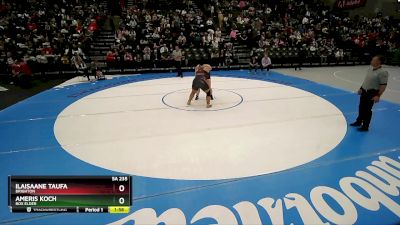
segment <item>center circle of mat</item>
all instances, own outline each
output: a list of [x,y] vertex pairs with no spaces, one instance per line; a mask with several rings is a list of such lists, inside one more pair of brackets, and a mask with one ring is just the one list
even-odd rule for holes
[[[335,148],[345,136],[347,129],[346,121],[341,111],[333,104],[321,97],[306,91],[289,86],[260,80],[226,77],[213,77],[213,86],[215,93],[213,104],[216,108],[228,102],[229,110],[218,110],[205,112],[205,93],[201,94],[195,105],[185,106],[190,90],[192,78],[186,77],[182,79],[168,78],[131,83],[103,90],[86,96],[71,104],[58,115],[54,127],[55,136],[60,145],[70,154],[88,163],[111,170],[134,175],[158,178],[190,180],[211,180],[236,178],[267,174],[288,169],[305,164],[326,154]],[[164,104],[165,102],[186,110],[178,110]]]
[[[200,91],[199,100],[193,99],[190,106],[187,105],[188,96],[192,89],[185,89],[181,90],[174,91],[163,96],[162,101],[164,104],[172,108],[181,110],[190,111],[214,111],[225,110],[233,108],[239,106],[243,102],[243,98],[241,95],[230,90],[225,90],[213,89],[213,96],[215,100],[211,102],[213,106],[212,108],[205,108],[206,93]],[[213,104],[213,103],[217,102],[217,104]]]

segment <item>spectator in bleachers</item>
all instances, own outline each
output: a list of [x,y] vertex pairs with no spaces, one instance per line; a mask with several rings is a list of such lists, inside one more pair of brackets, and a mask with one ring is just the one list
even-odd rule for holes
[[187,46],[186,45],[187,40],[183,32],[181,32],[179,37],[178,38],[176,43],[180,46],[183,47]]
[[344,54],[343,49],[337,49],[337,51],[335,53],[335,57],[337,62],[339,62],[343,61],[344,57]]
[[32,72],[28,65],[21,59],[17,59],[11,66],[12,77],[11,80],[11,84],[17,84],[24,88],[29,87],[30,81],[32,74]]
[[47,56],[46,56],[44,51],[41,51],[36,57],[36,61],[38,64],[39,70],[42,76],[42,78],[45,78],[45,72],[47,71],[48,65],[48,60]]
[[152,51],[150,47],[148,46],[146,46],[143,50],[143,59],[146,61],[150,61],[151,59],[151,55]]
[[110,68],[114,68],[117,61],[117,55],[115,51],[111,51],[111,50],[107,52],[106,59],[107,67]]
[[327,49],[325,47],[321,47],[318,52],[318,53],[320,56],[321,60],[321,64],[323,64],[327,63],[327,59],[329,54]]
[[209,29],[214,29],[213,22],[212,18],[208,18],[208,20],[206,22],[206,28]]
[[12,75],[11,70],[12,72],[11,68],[14,63],[15,63],[15,59],[13,57],[11,52],[7,52],[5,61],[7,72],[8,75]]
[[223,26],[224,20],[224,16],[221,10],[218,10],[217,14],[218,20],[218,27],[220,30]]
[[64,54],[63,53],[60,59],[61,64],[61,68],[62,66],[61,70],[66,71],[68,71],[70,68],[71,63],[70,60],[68,56]]
[[80,56],[77,51],[74,56],[71,59],[72,62],[75,67],[77,74],[78,74],[82,76],[86,76],[89,82],[90,80],[90,75],[87,70],[88,69],[86,64],[81,56]]
[[249,64],[249,73],[253,72],[254,69],[254,72],[257,72],[257,70],[259,67],[259,60],[257,56],[253,56],[250,61]]
[[52,57],[53,55],[53,51],[52,47],[51,47],[49,42],[45,42],[44,44],[43,42],[43,48],[41,50],[42,54],[43,52],[45,56],[48,57]]
[[126,51],[124,55],[124,67],[127,68],[132,68],[133,66],[133,57],[131,53],[132,52]]
[[142,68],[142,65],[143,57],[141,52],[136,52],[134,59],[135,64],[137,68]]
[[210,55],[211,61],[212,66],[219,66],[220,62],[220,52],[218,48],[213,48]]
[[269,53],[265,53],[261,61],[261,70],[267,69],[266,70],[269,72],[270,69],[272,69],[272,62],[268,54]]
[[160,53],[163,60],[164,58],[164,60],[168,58],[169,54],[169,50],[166,44],[163,44],[160,49]]
[[221,41],[222,36],[222,32],[220,28],[216,28],[214,36],[219,40],[217,41]]
[[224,53],[224,58],[225,58],[224,62],[224,66],[230,67],[233,62],[233,56],[232,52],[226,50]]
[[248,36],[246,31],[239,33],[238,38],[241,44],[243,44],[249,46],[248,37]]
[[92,75],[94,75],[97,80],[105,80],[106,78],[101,69],[98,61],[97,60],[93,60],[95,61],[92,61],[91,65]]
[[215,37],[213,41],[211,43],[211,52],[218,52],[220,47],[220,44],[217,38]]
[[235,42],[237,39],[237,30],[233,29],[230,31],[230,36],[229,34],[231,42]]
[[207,34],[205,32],[202,37],[202,47],[206,47],[210,44],[211,40],[209,39]]

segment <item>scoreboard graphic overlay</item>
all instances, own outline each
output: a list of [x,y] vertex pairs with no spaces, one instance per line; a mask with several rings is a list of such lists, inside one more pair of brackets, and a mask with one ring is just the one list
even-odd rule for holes
[[[103,91],[116,90],[120,99],[127,98],[124,92],[137,83],[145,91],[152,87],[147,82],[158,82],[158,91],[136,94],[136,98],[154,98],[165,113],[176,109],[164,105],[162,98],[169,93],[161,90],[162,86],[169,86],[184,82],[191,84],[193,73],[185,73],[185,79],[172,78],[173,73],[159,73],[117,77],[101,82],[75,84],[46,91],[8,108],[0,112],[0,180],[0,223],[9,224],[136,224],[164,224],[168,225],[183,224],[238,224],[242,225],[269,224],[398,224],[400,220],[400,136],[398,131],[400,123],[400,105],[383,100],[374,106],[374,117],[370,133],[361,133],[346,127],[343,137],[335,147],[308,162],[290,168],[262,174],[229,178],[203,179],[159,178],[128,171],[131,162],[154,165],[149,161],[140,161],[139,151],[144,153],[152,149],[131,149],[135,153],[128,157],[117,157],[123,151],[105,142],[100,147],[109,149],[111,156],[102,165],[82,159],[90,153],[83,150],[79,157],[70,153],[76,145],[61,145],[55,134],[55,124],[59,115],[68,107]],[[280,94],[299,93],[304,97],[288,99],[269,99],[268,104],[273,111],[279,103],[290,108],[284,114],[294,113],[305,109],[300,105],[295,107],[293,102],[306,98],[324,101],[337,108],[346,123],[352,122],[357,114],[358,96],[354,93],[274,72],[251,74],[246,71],[215,71],[212,75],[215,80],[221,79],[221,84],[238,84],[237,79],[253,82],[275,84],[290,91]],[[274,93],[280,90],[271,88],[256,90],[252,87],[230,88],[239,95],[224,92],[228,96],[241,96],[243,103],[230,109],[210,113],[226,113],[230,110],[240,110],[247,105],[254,104],[253,109],[258,110],[262,101],[256,99],[257,95],[250,95],[251,91]],[[88,138],[91,134],[81,133],[85,125],[80,121],[85,115],[70,120],[69,124],[77,127],[72,132]],[[292,144],[292,154],[305,150],[295,143],[286,143],[285,134],[276,134],[272,129],[267,135],[276,135],[282,144]],[[244,165],[253,166],[252,161],[243,157],[243,165],[230,167],[236,172],[247,169]],[[301,129],[291,130],[287,133],[303,135],[313,131],[310,125]],[[167,96],[169,101],[179,98],[179,91]],[[261,154],[257,160],[273,163],[267,156]],[[169,143],[153,143],[154,147],[167,148]],[[114,112],[116,120],[130,111]],[[106,107],[111,110],[119,103],[116,99]],[[179,110],[188,115],[209,113]],[[265,146],[265,151],[273,151],[277,145]],[[134,125],[126,121],[126,126],[132,126],[131,131],[135,132]],[[95,126],[100,128],[103,124],[100,119]],[[125,101],[127,107],[136,102]],[[176,168],[177,173],[183,173],[182,168]],[[170,168],[156,168],[163,172]],[[151,116],[150,110],[142,113]],[[251,135],[251,130],[241,136]],[[161,113],[152,118],[165,116]],[[97,152],[100,158],[104,152]],[[180,86],[174,90],[183,90]],[[108,96],[102,96],[105,102]],[[268,114],[261,117],[268,119]],[[238,120],[249,115],[242,115]],[[316,117],[308,114],[311,119]]]
[[107,176],[59,177],[9,176],[9,204],[11,212],[68,212],[101,213],[127,213],[131,204],[131,185],[129,176]]

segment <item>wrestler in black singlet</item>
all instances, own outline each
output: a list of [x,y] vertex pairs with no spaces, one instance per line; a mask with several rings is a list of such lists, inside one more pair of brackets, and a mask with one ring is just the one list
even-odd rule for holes
[[209,91],[210,88],[205,80],[210,79],[210,74],[205,72],[206,71],[201,71],[203,72],[197,72],[192,84],[192,89],[196,90],[201,89],[205,92]]

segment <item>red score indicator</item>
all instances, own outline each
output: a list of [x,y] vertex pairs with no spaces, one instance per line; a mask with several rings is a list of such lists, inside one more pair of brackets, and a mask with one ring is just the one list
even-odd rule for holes
[[10,194],[23,194],[46,195],[52,195],[56,194],[65,195],[80,195],[103,194],[130,194],[130,178],[126,176],[122,177],[98,176],[83,177],[79,176],[66,177],[66,176],[49,177],[37,176],[10,176]]

